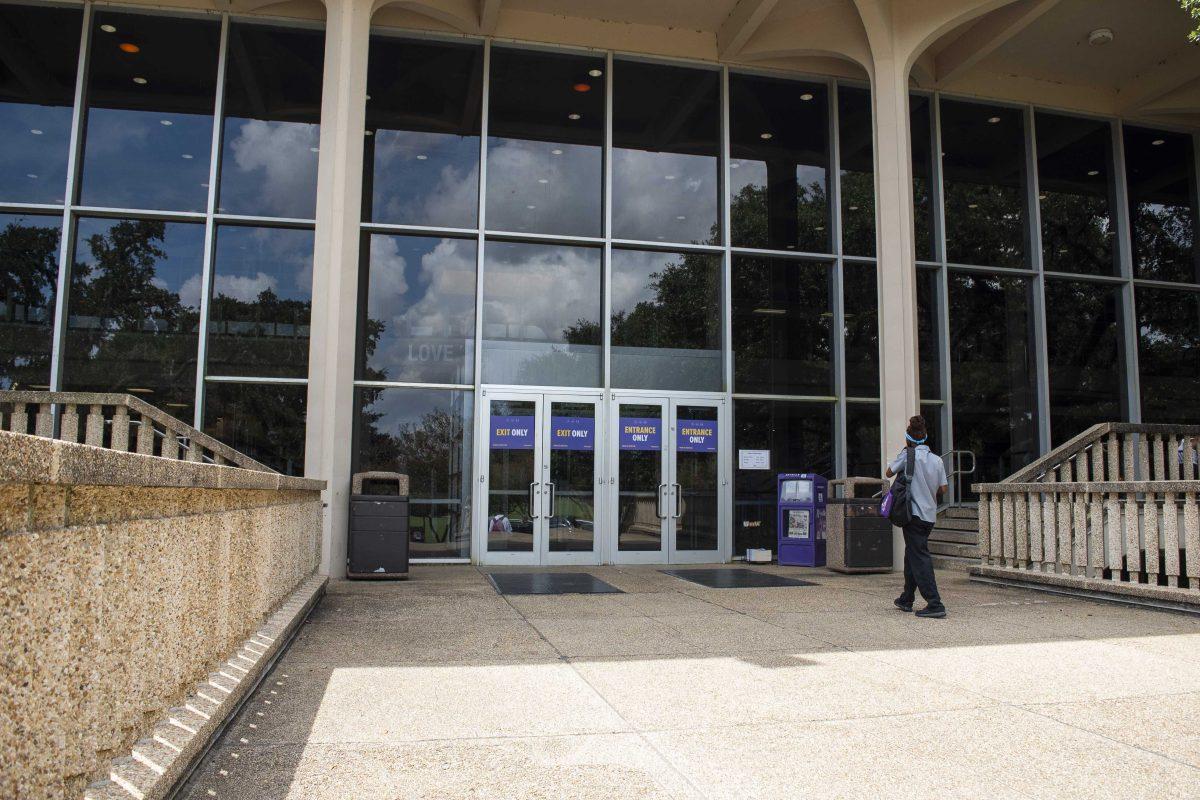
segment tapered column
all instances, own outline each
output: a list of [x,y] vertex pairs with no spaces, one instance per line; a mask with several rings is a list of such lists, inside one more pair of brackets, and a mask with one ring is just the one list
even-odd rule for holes
[[321,563],[322,572],[334,578],[345,577],[352,432],[354,419],[353,390],[358,282],[358,261],[368,47],[371,12],[371,0],[326,0],[327,16],[318,179],[305,462],[305,476],[326,480]]
[[[919,412],[915,253],[914,248],[914,206],[912,185],[907,71],[893,59],[876,54],[874,65],[874,113],[877,186],[878,301],[880,338],[881,408],[884,458],[889,460],[903,446],[908,417]],[[903,541],[897,530],[893,551],[893,565],[902,568]]]

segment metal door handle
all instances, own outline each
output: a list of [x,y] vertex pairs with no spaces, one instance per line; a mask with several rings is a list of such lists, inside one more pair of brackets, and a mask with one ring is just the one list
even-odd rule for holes
[[552,482],[547,482],[549,501],[549,508],[548,517],[552,519],[555,515],[556,509],[556,484]]
[[528,495],[528,501],[529,515],[530,519],[535,519],[539,516],[536,512],[536,506],[534,498],[535,492],[535,488],[538,484],[536,481],[529,484]]
[[656,500],[656,514],[658,518],[665,519],[667,515],[664,511],[663,502],[665,491],[668,485],[662,482],[657,489]]
[[681,485],[677,483],[673,484],[675,496],[675,507],[674,514],[675,518],[681,517]]

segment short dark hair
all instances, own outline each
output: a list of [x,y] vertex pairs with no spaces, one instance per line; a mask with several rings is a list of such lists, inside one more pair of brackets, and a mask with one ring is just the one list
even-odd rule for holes
[[912,438],[916,440],[921,440],[927,438],[927,425],[923,415],[915,415],[910,418],[907,429],[907,434]]

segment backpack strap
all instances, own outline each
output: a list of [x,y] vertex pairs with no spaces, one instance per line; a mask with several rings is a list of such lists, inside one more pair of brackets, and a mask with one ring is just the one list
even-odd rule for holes
[[906,461],[904,473],[910,483],[915,471],[916,448],[912,445],[906,445]]

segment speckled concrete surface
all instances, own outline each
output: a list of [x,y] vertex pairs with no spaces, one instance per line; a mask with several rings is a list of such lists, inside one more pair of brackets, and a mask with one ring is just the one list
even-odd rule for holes
[[631,593],[605,596],[498,597],[474,566],[416,566],[408,583],[334,583],[296,642],[185,788],[184,800],[313,800],[429,798],[956,798],[1195,798],[1200,792],[1200,664],[1196,656],[1200,619],[974,584],[958,573],[938,574],[951,615],[947,620],[921,620],[890,608],[900,579],[892,575],[851,576],[767,567],[816,581],[816,587],[712,591],[659,573],[652,567],[600,567],[587,570]]

